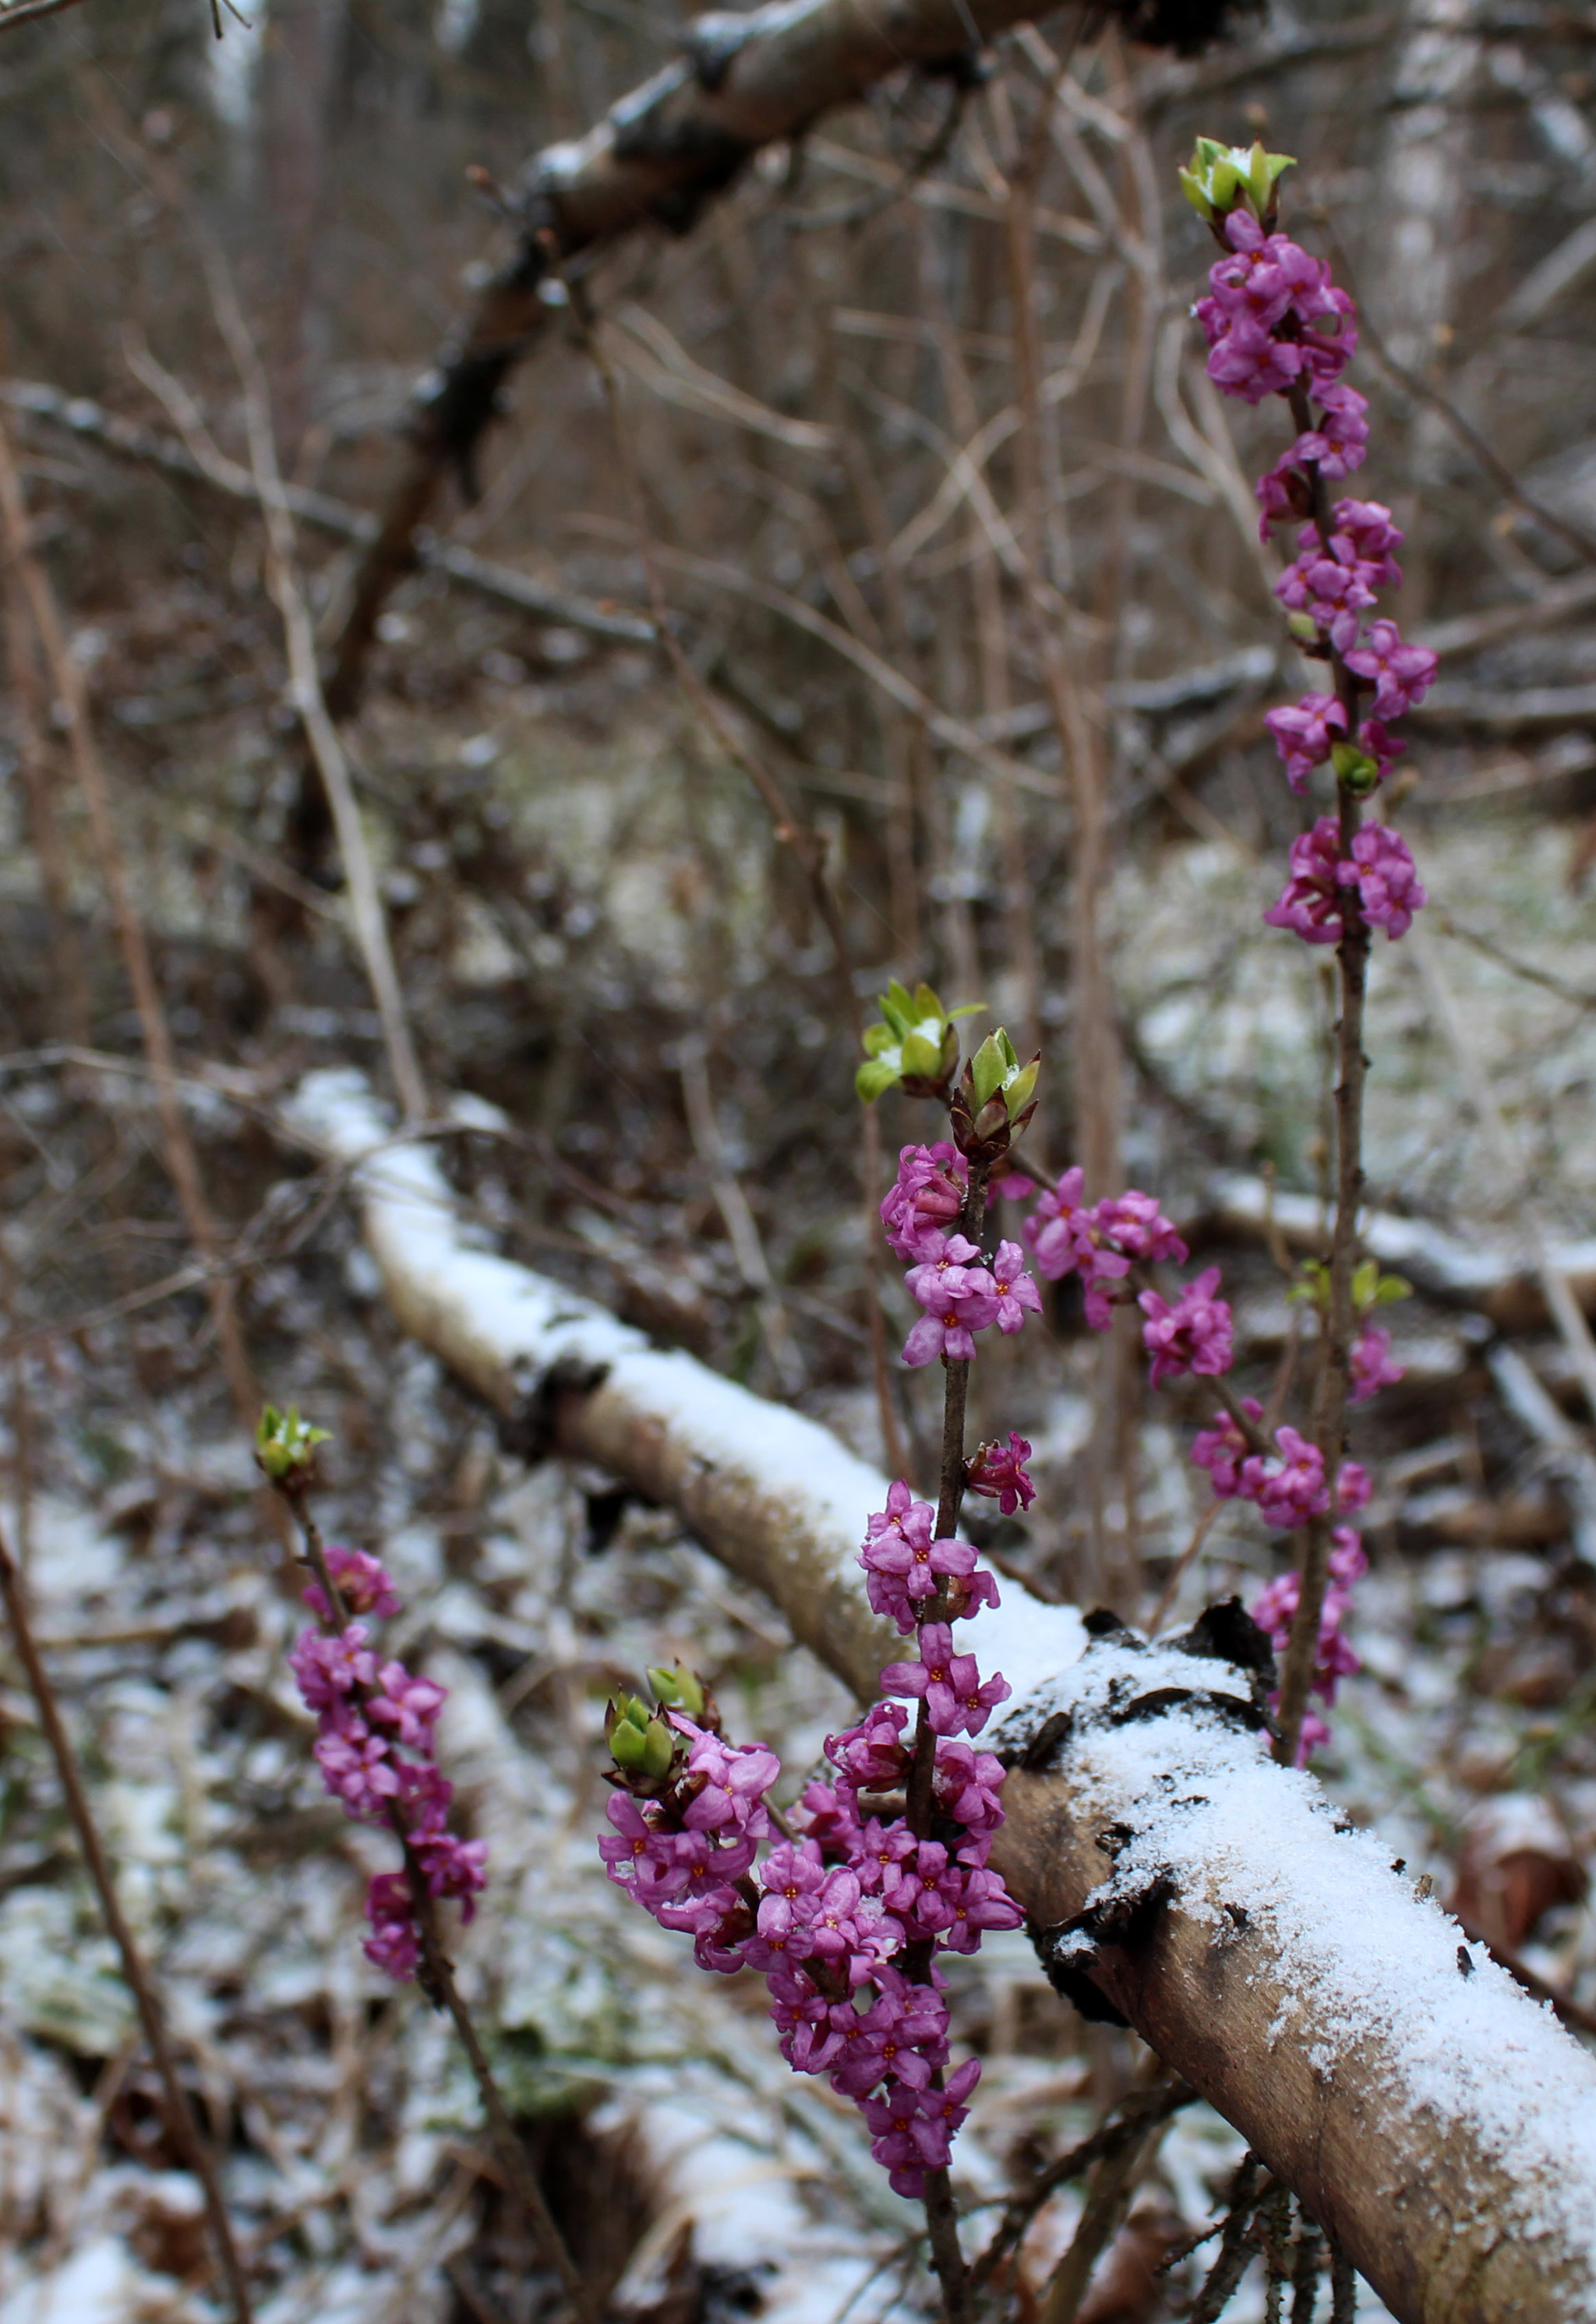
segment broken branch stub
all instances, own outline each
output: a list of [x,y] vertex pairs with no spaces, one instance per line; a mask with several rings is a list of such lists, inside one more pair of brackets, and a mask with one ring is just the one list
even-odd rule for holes
[[[1313,1779],[1269,1760],[1246,1627],[1220,1608],[1183,1639],[1149,1646],[1122,1628],[1043,1604],[1006,1581],[1001,1607],[983,1618],[984,1641],[1016,1692],[987,1743],[1011,1762],[994,1863],[1028,1912],[1045,1965],[1064,1987],[1117,2013],[1229,2120],[1341,2245],[1402,2324],[1596,2324],[1596,2062],[1392,1865],[1376,1836],[1347,1827]],[[481,1249],[461,1221],[433,1152],[417,1142],[396,1144],[359,1074],[313,1075],[294,1102],[292,1130],[350,1167],[368,1242],[397,1318],[538,1447],[600,1462],[632,1489],[678,1510],[707,1550],[771,1598],[798,1637],[863,1696],[898,1643],[869,1610],[854,1561],[867,1514],[883,1504],[887,1482],[816,1423],[752,1396],[681,1353],[663,1351],[564,1287]]]

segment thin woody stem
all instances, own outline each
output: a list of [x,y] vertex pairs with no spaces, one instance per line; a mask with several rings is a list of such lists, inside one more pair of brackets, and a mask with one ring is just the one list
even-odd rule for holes
[[120,1957],[124,1978],[134,1997],[163,2093],[169,2131],[200,2184],[210,2234],[238,2324],[251,2324],[254,2313],[244,2271],[234,2237],[214,2160],[182,2087],[156,1987],[125,1915],[56,1698],[32,1636],[22,1577],[0,1529],[0,1591],[19,1658],[22,1662],[104,1918]]
[[[1335,1514],[1337,1479],[1344,1448],[1352,1345],[1356,1328],[1352,1286],[1364,1184],[1361,1151],[1363,1101],[1367,1067],[1362,1044],[1370,935],[1355,886],[1345,891],[1337,953],[1341,1004],[1337,1028],[1338,1078],[1334,1099],[1337,1178],[1322,1365],[1313,1412],[1313,1438],[1322,1456],[1330,1507],[1304,1529],[1297,1604],[1281,1671],[1276,1757],[1294,1765],[1315,1673]],[[1346,713],[1349,739],[1357,733],[1359,682],[1334,645],[1326,643],[1337,695]],[[1339,856],[1348,860],[1362,820],[1362,799],[1343,784],[1339,786]],[[1332,527],[1328,492],[1317,462],[1305,463],[1313,497],[1314,519],[1321,541],[1328,541]],[[1306,391],[1299,383],[1290,393],[1291,410],[1300,434],[1312,426]]]
[[[969,2273],[959,2244],[956,2210],[946,2168],[928,2171],[924,2200],[932,2261],[942,2292],[946,2324],[962,2324],[968,2307]],[[951,1538],[956,1527],[965,1489],[964,1438],[969,1360],[946,1360],[943,1443],[935,1538]],[[907,1786],[906,1821],[918,1840],[930,1837],[936,1737],[922,1698]],[[979,1247],[984,1225],[990,1164],[972,1160],[957,1231]],[[927,1976],[932,1947],[926,1942],[909,1948],[909,1975],[918,1982]],[[926,1605],[924,1621],[943,1621],[950,1609],[947,1591],[944,1588]],[[940,2069],[933,2077],[934,2087],[941,2087]]]
[[[420,1937],[421,1960],[416,1980],[434,2007],[448,2013],[467,2057],[514,2200],[521,2205],[542,2255],[558,2276],[578,2317],[586,2324],[595,2324],[600,2309],[593,2290],[578,2270],[532,2171],[440,1938],[437,1905],[397,1803],[389,1802],[386,1820],[401,1849],[414,1919]],[[309,1508],[306,1479],[297,1471],[279,1484],[303,1539],[306,1557],[339,1628],[347,1627],[348,1610],[332,1574],[320,1530]],[[356,1685],[355,1697],[364,1698],[370,1691]]]

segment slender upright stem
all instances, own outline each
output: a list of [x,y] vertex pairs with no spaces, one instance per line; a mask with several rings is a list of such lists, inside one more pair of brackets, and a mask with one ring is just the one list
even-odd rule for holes
[[[962,2324],[968,2309],[969,2273],[961,2250],[948,2171],[945,2167],[928,2172],[924,2201],[933,2264],[942,2291],[946,2324]],[[946,1360],[944,1425],[936,1538],[950,1538],[956,1526],[965,1489],[964,1432],[969,1370],[968,1360]],[[923,1700],[918,1713],[907,1787],[906,1821],[918,1840],[930,1837],[936,1737]],[[984,1225],[990,1165],[972,1160],[958,1231],[979,1246]],[[927,1977],[932,1947],[928,1941],[909,1948],[909,1975],[918,1982]],[[944,1620],[951,1607],[945,1589],[926,1605],[924,1621]]]
[[[434,2007],[447,2011],[465,2050],[514,2198],[521,2206],[545,2259],[557,2274],[577,2316],[586,2324],[595,2324],[599,2304],[575,2262],[532,2171],[441,1940],[436,1904],[398,1805],[390,1801],[386,1819],[401,1849],[414,1918],[420,1936],[421,1960],[416,1980]],[[330,1570],[319,1528],[310,1510],[305,1477],[292,1474],[280,1485],[304,1541],[306,1557],[340,1629],[347,1626],[348,1611]],[[368,1691],[356,1687],[357,1698]]]
[[[1352,1352],[1356,1326],[1352,1293],[1364,1181],[1361,1155],[1362,1110],[1367,1065],[1362,1045],[1370,936],[1353,888],[1342,908],[1342,934],[1337,950],[1341,992],[1335,1102],[1337,1182],[1323,1362],[1315,1399],[1313,1434],[1322,1457],[1330,1508],[1305,1528],[1298,1600],[1281,1674],[1277,1757],[1287,1765],[1294,1764],[1314,1674],[1335,1517],[1337,1479],[1344,1448]],[[1346,858],[1361,820],[1361,801],[1343,788],[1341,794],[1341,854]]]
[[134,1997],[162,2090],[169,2132],[200,2184],[211,2237],[238,2324],[250,2324],[254,2313],[244,2271],[234,2238],[214,2160],[183,2089],[156,1987],[124,1914],[73,1751],[32,1631],[22,1576],[0,1529],[0,1591],[19,1658],[22,1662],[102,1913],[120,1958],[124,1977]]

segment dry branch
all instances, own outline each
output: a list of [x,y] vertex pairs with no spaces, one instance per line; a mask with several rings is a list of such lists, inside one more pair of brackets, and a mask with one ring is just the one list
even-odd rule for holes
[[[494,272],[429,375],[414,423],[410,456],[364,561],[338,642],[328,697],[335,717],[347,716],[359,698],[366,654],[386,595],[414,563],[413,537],[425,521],[442,474],[452,467],[469,482],[479,440],[494,416],[506,374],[538,340],[549,315],[549,269],[541,237],[550,236],[561,263],[578,259],[649,223],[683,233],[763,146],[804,136],[825,114],[861,100],[874,85],[907,68],[961,77],[976,45],[1038,13],[1034,0],[771,0],[745,14],[712,11],[697,17],[683,38],[685,53],[618,102],[585,137],[548,147],[526,166],[513,199],[520,230],[512,254]],[[1134,0],[1118,9],[1142,36],[1169,45],[1196,44],[1220,29],[1225,0]]]
[[[102,447],[126,460],[208,486],[226,498],[258,507],[259,496],[250,470],[208,446],[206,455],[161,432],[127,420],[87,398],[70,396],[45,383],[0,379],[0,401],[23,419]],[[509,567],[422,531],[413,543],[415,563],[423,570],[437,571],[466,589],[536,618],[619,643],[652,644],[655,632],[647,616],[605,606],[543,584]],[[293,519],[337,540],[364,546],[376,539],[378,521],[367,512],[319,491],[284,482],[283,502]]]
[[[1335,2238],[1404,2324],[1596,2324],[1596,2063],[1392,1868],[1374,1836],[1341,1828],[1316,1784],[1264,1757],[1247,1675],[1224,1660],[1117,1635],[1090,1640],[1074,1609],[1044,1607],[1010,1582],[983,1640],[1014,1684],[1016,1699],[992,1742],[1014,1758],[999,1861],[1054,1964],[1093,1984],[1229,2120]],[[894,1641],[865,1607],[853,1558],[867,1509],[880,1506],[886,1482],[816,1424],[757,1398],[680,1353],[662,1351],[564,1287],[472,1245],[433,1156],[418,1142],[396,1145],[359,1074],[315,1075],[295,1101],[292,1129],[352,1168],[366,1234],[396,1316],[494,1406],[527,1448],[599,1462],[635,1492],[677,1509],[708,1551],[770,1596],[801,1640],[863,1696]],[[1091,1901],[1101,1905],[1073,1941],[1059,1936]]]

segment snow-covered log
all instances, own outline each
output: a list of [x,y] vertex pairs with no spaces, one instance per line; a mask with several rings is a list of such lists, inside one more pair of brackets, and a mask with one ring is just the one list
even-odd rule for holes
[[[1057,1983],[1116,2008],[1293,2186],[1404,2324],[1596,2324],[1596,2062],[1402,1876],[1375,1836],[1345,1827],[1312,1778],[1275,1766],[1260,1733],[1254,1676],[1228,1659],[1223,1625],[1153,1647],[1115,1627],[1104,1633],[1005,1582],[1003,1608],[983,1618],[981,1649],[1016,1688],[994,1741],[1012,1761],[999,1861]],[[871,1617],[853,1563],[867,1511],[881,1507],[886,1481],[818,1425],[732,1385],[683,1353],[663,1351],[559,1285],[492,1254],[461,1221],[431,1148],[393,1140],[358,1075],[319,1074],[300,1088],[293,1130],[350,1167],[366,1236],[397,1318],[526,1435],[528,1443],[600,1463],[638,1491],[678,1509],[708,1550],[769,1595],[798,1637],[863,1695],[894,1641]]]

